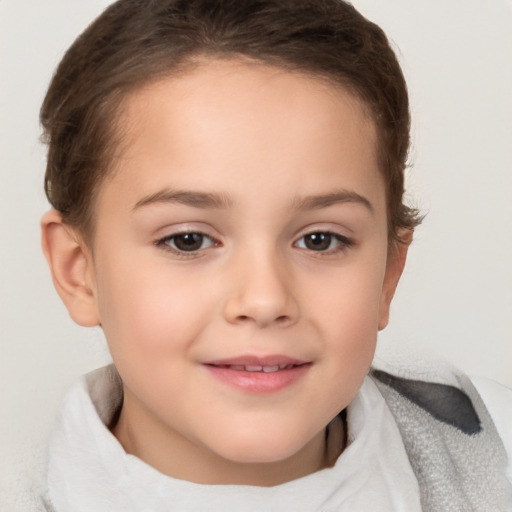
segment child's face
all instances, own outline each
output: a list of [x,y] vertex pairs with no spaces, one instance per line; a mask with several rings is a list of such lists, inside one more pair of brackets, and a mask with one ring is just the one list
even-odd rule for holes
[[[283,481],[299,466],[302,474],[321,468],[325,425],[353,399],[371,364],[378,330],[386,324],[389,303],[401,270],[388,256],[385,190],[376,157],[375,127],[358,102],[347,93],[317,80],[258,65],[223,62],[203,66],[180,78],[164,80],[131,96],[121,122],[129,132],[114,174],[102,185],[97,204],[93,257],[90,263],[90,284],[97,313],[125,387],[125,401],[116,433],[127,449],[164,472],[195,481],[234,481],[238,477],[230,470],[281,462]],[[209,464],[217,470],[207,474]]]

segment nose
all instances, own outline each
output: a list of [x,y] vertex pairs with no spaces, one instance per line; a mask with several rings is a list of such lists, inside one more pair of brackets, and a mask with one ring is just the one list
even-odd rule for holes
[[232,267],[232,287],[224,306],[224,317],[231,324],[252,324],[260,328],[267,327],[273,325],[284,327],[292,325],[297,321],[299,313],[298,303],[290,287],[292,280],[290,276],[290,271],[277,255],[264,255],[260,253],[249,258],[240,258],[239,262]]

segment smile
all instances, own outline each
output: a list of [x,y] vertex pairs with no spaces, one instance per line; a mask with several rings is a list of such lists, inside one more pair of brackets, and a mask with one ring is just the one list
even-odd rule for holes
[[291,386],[303,378],[311,367],[312,363],[283,356],[273,356],[262,358],[250,356],[243,356],[237,358],[206,362],[202,365],[215,379],[228,386],[245,392],[256,394],[264,394],[275,393]]
[[299,365],[289,364],[285,364],[281,365],[268,366],[254,365],[246,365],[248,366],[241,365],[213,365],[216,366],[223,367],[229,369],[238,371],[257,372],[271,373],[276,372],[282,370],[289,369]]

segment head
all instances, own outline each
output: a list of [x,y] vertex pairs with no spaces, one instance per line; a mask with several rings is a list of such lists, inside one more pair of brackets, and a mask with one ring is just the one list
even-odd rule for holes
[[[164,0],[159,2],[122,0],[114,4],[76,40],[58,67],[40,113],[49,148],[45,190],[54,209],[43,219],[43,243],[58,290],[73,318],[82,325],[101,325],[125,387],[125,402],[116,433],[123,443],[163,472],[198,481],[212,482],[212,473],[198,475],[195,462],[223,465],[226,475],[240,475],[241,483],[272,483],[310,472],[321,465],[325,425],[352,400],[371,363],[377,331],[386,325],[391,300],[402,269],[411,232],[418,221],[417,213],[403,204],[404,173],[409,143],[408,97],[401,70],[383,32],[349,5],[338,0],[248,1]],[[191,467],[169,467],[162,446],[181,451]],[[159,442],[141,443],[135,424]],[[269,372],[250,373],[249,366],[265,366]],[[268,480],[255,477],[263,466]]]
[[316,1],[218,1],[213,4],[207,1],[180,1],[142,2],[125,0],[114,4],[78,38],[60,63],[41,109],[41,121],[49,148],[45,187],[50,204],[62,214],[64,221],[87,237],[94,231],[94,202],[101,183],[112,171],[116,153],[123,131],[119,123],[124,101],[130,93],[164,77],[177,76],[194,67],[200,59],[247,59],[292,71],[298,71],[343,87],[361,100],[377,128],[379,164],[386,187],[390,241],[397,241],[402,228],[413,229],[418,221],[417,212],[403,204],[404,176],[408,153],[410,125],[407,89],[400,67],[383,31],[358,13],[351,5],[338,0]]

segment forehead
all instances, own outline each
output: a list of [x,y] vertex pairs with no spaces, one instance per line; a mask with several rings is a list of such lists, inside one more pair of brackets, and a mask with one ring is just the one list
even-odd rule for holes
[[329,187],[340,187],[339,179],[342,175],[347,187],[363,189],[364,195],[383,195],[383,186],[377,164],[377,137],[375,125],[363,104],[348,91],[322,79],[257,63],[236,61],[203,62],[183,75],[160,80],[132,93],[125,101],[119,123],[124,142],[113,169],[112,179],[118,186],[129,181],[132,192],[151,194],[163,186],[179,188],[219,189],[223,192],[236,194],[236,186],[243,179],[269,193],[268,185],[295,188],[312,192],[325,193]]

